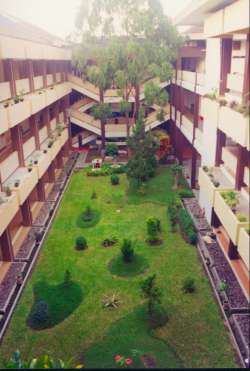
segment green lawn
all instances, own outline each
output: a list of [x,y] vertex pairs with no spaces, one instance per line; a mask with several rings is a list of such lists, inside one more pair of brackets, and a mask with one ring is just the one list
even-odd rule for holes
[[[90,178],[82,172],[73,175],[68,189],[33,273],[17,307],[0,349],[1,358],[9,357],[14,350],[19,349],[25,359],[45,353],[67,360],[73,358],[74,362],[83,362],[86,367],[114,367],[114,357],[117,353],[129,357],[133,348],[152,355],[155,359],[158,367],[237,367],[233,351],[207,279],[204,273],[195,248],[185,243],[179,233],[171,234],[166,212],[166,205],[174,195],[172,188],[173,179],[168,169],[161,168],[158,176],[149,183],[144,197],[127,193],[127,176],[120,176],[121,184],[117,186],[110,186],[110,177]],[[154,331],[149,331],[145,318],[145,304],[140,292],[140,282],[151,273],[156,273],[158,285],[163,289],[163,305],[167,309],[170,319],[166,325]],[[143,273],[137,275],[119,276],[116,273],[120,263],[116,258],[119,254],[120,242],[124,238],[130,238],[136,241],[136,254],[142,258]],[[26,323],[34,302],[34,289],[36,297],[47,300],[50,305],[56,306],[59,318],[56,318],[55,307],[52,311],[54,327],[39,331],[31,329]],[[162,235],[163,245],[151,247],[146,243],[146,218],[153,215],[161,220],[163,230]],[[91,203],[99,213],[100,222],[91,228],[81,228],[78,223],[79,218],[85,207]],[[66,268],[71,271],[78,297],[74,300],[71,293],[64,294],[61,286]],[[118,293],[121,300],[121,306],[115,310],[109,310],[102,307],[103,294]],[[181,289],[183,280],[190,275],[195,278],[197,289],[194,294],[183,294]],[[89,247],[86,251],[77,251],[74,247],[76,236],[84,235],[87,239]],[[101,247],[102,240],[114,235],[120,240],[117,244],[109,248]],[[97,200],[91,200],[91,195],[94,190],[97,194]],[[66,306],[67,294],[72,305]]]

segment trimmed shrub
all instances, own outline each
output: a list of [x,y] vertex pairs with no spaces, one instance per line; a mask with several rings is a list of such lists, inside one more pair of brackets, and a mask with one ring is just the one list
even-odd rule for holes
[[85,237],[81,236],[80,236],[76,238],[76,249],[79,250],[83,250],[87,248],[87,241]]
[[44,301],[38,301],[34,306],[30,316],[29,321],[33,328],[43,328],[46,324],[49,319],[49,311],[48,304]]
[[186,293],[192,293],[194,292],[196,288],[195,287],[195,282],[193,278],[189,277],[187,277],[183,282],[182,290]]
[[197,233],[195,227],[191,218],[187,210],[182,208],[182,209],[179,210],[178,217],[179,221],[182,231],[189,242],[190,243],[194,245],[196,244],[197,240]]
[[118,176],[114,174],[110,176],[112,177],[110,178],[112,186],[113,185],[118,185],[120,182],[120,180]]
[[247,222],[247,217],[246,216],[241,214],[237,214],[237,218],[239,222]]
[[151,217],[147,219],[147,231],[149,238],[149,242],[153,242],[158,240],[158,237],[159,233],[161,230],[160,220],[154,217]]
[[115,245],[118,241],[118,239],[117,238],[113,236],[114,237],[107,238],[103,240],[102,245],[105,247],[109,247]]
[[194,196],[192,191],[188,189],[184,189],[184,190],[179,191],[179,194],[180,198],[193,198]]
[[172,231],[175,231],[176,225],[178,221],[178,213],[177,208],[174,203],[173,203],[169,205],[167,211],[171,227]]
[[132,241],[127,239],[124,239],[121,249],[122,257],[124,262],[128,263],[133,261],[134,257],[134,249]]
[[105,155],[107,156],[111,156],[113,157],[118,155],[118,146],[115,144],[109,143],[111,144],[107,144],[105,150]]
[[91,199],[96,199],[97,197],[97,193],[94,191],[93,190],[91,197]]

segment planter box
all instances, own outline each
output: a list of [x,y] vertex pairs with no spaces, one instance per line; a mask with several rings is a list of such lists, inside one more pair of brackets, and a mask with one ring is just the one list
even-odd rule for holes
[[8,108],[0,107],[0,135],[7,131],[8,129]]
[[241,228],[239,234],[238,252],[249,270],[249,262],[250,258],[249,254],[250,248],[250,239],[248,234],[244,228]]
[[219,114],[219,129],[223,131],[227,136],[231,137],[234,141],[238,143],[244,147],[249,146],[249,118],[244,116],[240,113],[235,111],[229,107],[221,107]]
[[11,196],[5,199],[7,201],[0,205],[0,235],[3,233],[18,211],[19,207],[17,194],[14,191]]
[[28,172],[20,179],[20,183],[19,187],[15,188],[14,186],[13,190],[17,192],[18,197],[19,201],[19,203],[21,206],[30,194],[34,188],[38,181],[38,176],[36,171],[34,170],[30,172],[26,171]]
[[249,224],[246,222],[239,222],[236,216],[232,211],[229,206],[228,206],[219,191],[215,193],[215,198],[214,207],[215,211],[226,231],[235,245],[237,245],[239,240],[239,234],[240,228],[247,226]]
[[55,142],[54,142],[52,147],[51,148],[50,155],[51,161],[53,161],[59,152],[61,148],[60,140],[58,139],[61,137],[57,138]]
[[39,160],[37,165],[35,165],[37,168],[38,176],[39,180],[44,174],[47,170],[51,163],[51,157],[48,150],[46,154],[43,154],[41,158]]
[[9,124],[10,128],[15,126],[25,120],[30,117],[31,114],[30,109],[30,102],[27,100],[22,101],[24,102],[20,102],[16,104],[14,104],[8,107],[9,117]]

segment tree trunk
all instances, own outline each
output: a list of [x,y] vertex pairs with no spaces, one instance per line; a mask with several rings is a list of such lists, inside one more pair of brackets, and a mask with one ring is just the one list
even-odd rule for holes
[[[105,126],[106,122],[102,119],[101,120],[101,143],[102,149],[105,149]],[[100,88],[99,90],[100,96],[100,104],[103,104],[104,102],[104,93],[103,89]]]
[[138,118],[140,106],[140,86],[138,83],[135,87],[135,115],[136,119]]

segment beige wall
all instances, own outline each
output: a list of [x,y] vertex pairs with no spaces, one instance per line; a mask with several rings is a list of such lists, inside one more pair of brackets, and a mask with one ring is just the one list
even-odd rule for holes
[[3,183],[19,166],[18,156],[17,152],[14,152],[6,159],[1,163],[1,177]]
[[220,39],[208,39],[207,41],[206,60],[205,64],[206,76],[206,89],[208,92],[215,88],[219,91],[220,77],[221,53],[220,50]]

